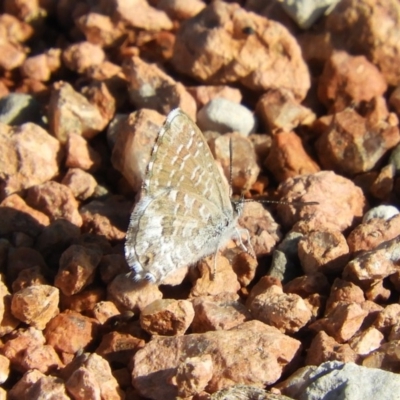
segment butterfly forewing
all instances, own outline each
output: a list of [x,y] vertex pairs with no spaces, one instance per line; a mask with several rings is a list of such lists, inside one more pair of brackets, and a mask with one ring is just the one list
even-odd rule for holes
[[156,192],[161,188],[169,187],[187,192],[201,193],[207,198],[227,208],[231,207],[228,187],[225,183],[217,166],[207,143],[203,135],[196,125],[182,110],[176,109],[170,113],[164,125],[161,130],[155,146],[145,182],[145,187],[148,194]]

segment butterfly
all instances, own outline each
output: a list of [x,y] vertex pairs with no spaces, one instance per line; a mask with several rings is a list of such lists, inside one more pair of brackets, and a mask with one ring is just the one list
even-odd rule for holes
[[143,183],[139,200],[132,213],[126,237],[125,248],[125,256],[129,266],[135,273],[134,280],[140,281],[144,280],[159,284],[171,273],[183,267],[194,264],[206,256],[214,254],[232,238],[240,238],[237,222],[243,206],[243,202],[233,202],[230,198],[230,189],[217,165],[202,133],[189,116],[180,109],[175,109],[169,113],[156,139]]

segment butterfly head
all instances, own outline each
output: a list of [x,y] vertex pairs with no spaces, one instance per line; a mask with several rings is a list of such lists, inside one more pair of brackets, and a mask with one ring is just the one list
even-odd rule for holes
[[231,203],[233,208],[234,214],[234,216],[240,217],[243,211],[244,203],[243,198],[242,198],[238,200],[233,200],[232,198]]

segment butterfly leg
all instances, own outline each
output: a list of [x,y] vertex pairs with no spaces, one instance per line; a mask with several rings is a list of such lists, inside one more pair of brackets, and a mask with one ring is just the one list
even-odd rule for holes
[[217,267],[216,262],[217,264],[217,257],[219,249],[219,246],[218,246],[215,252],[214,257],[213,268],[211,276],[211,281],[214,281],[216,276],[216,271]]
[[[241,229],[235,228],[237,236],[237,240],[242,250],[250,255],[254,258],[256,258],[256,256],[253,248],[251,243],[249,231],[248,230],[243,228]],[[243,233],[246,235],[246,239],[248,247],[247,247],[243,244],[242,237],[241,237]]]

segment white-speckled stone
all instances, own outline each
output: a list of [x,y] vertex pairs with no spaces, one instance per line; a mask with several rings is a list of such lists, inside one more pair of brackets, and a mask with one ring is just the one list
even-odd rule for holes
[[242,105],[223,98],[215,98],[205,105],[197,114],[197,123],[202,131],[210,130],[222,133],[233,132],[238,132],[243,135],[246,136],[254,131],[256,127],[256,120],[252,112]]
[[381,205],[371,209],[367,212],[364,214],[362,223],[366,223],[372,219],[377,218],[379,218],[387,220],[391,218],[399,213],[399,211],[396,207],[389,205]]

